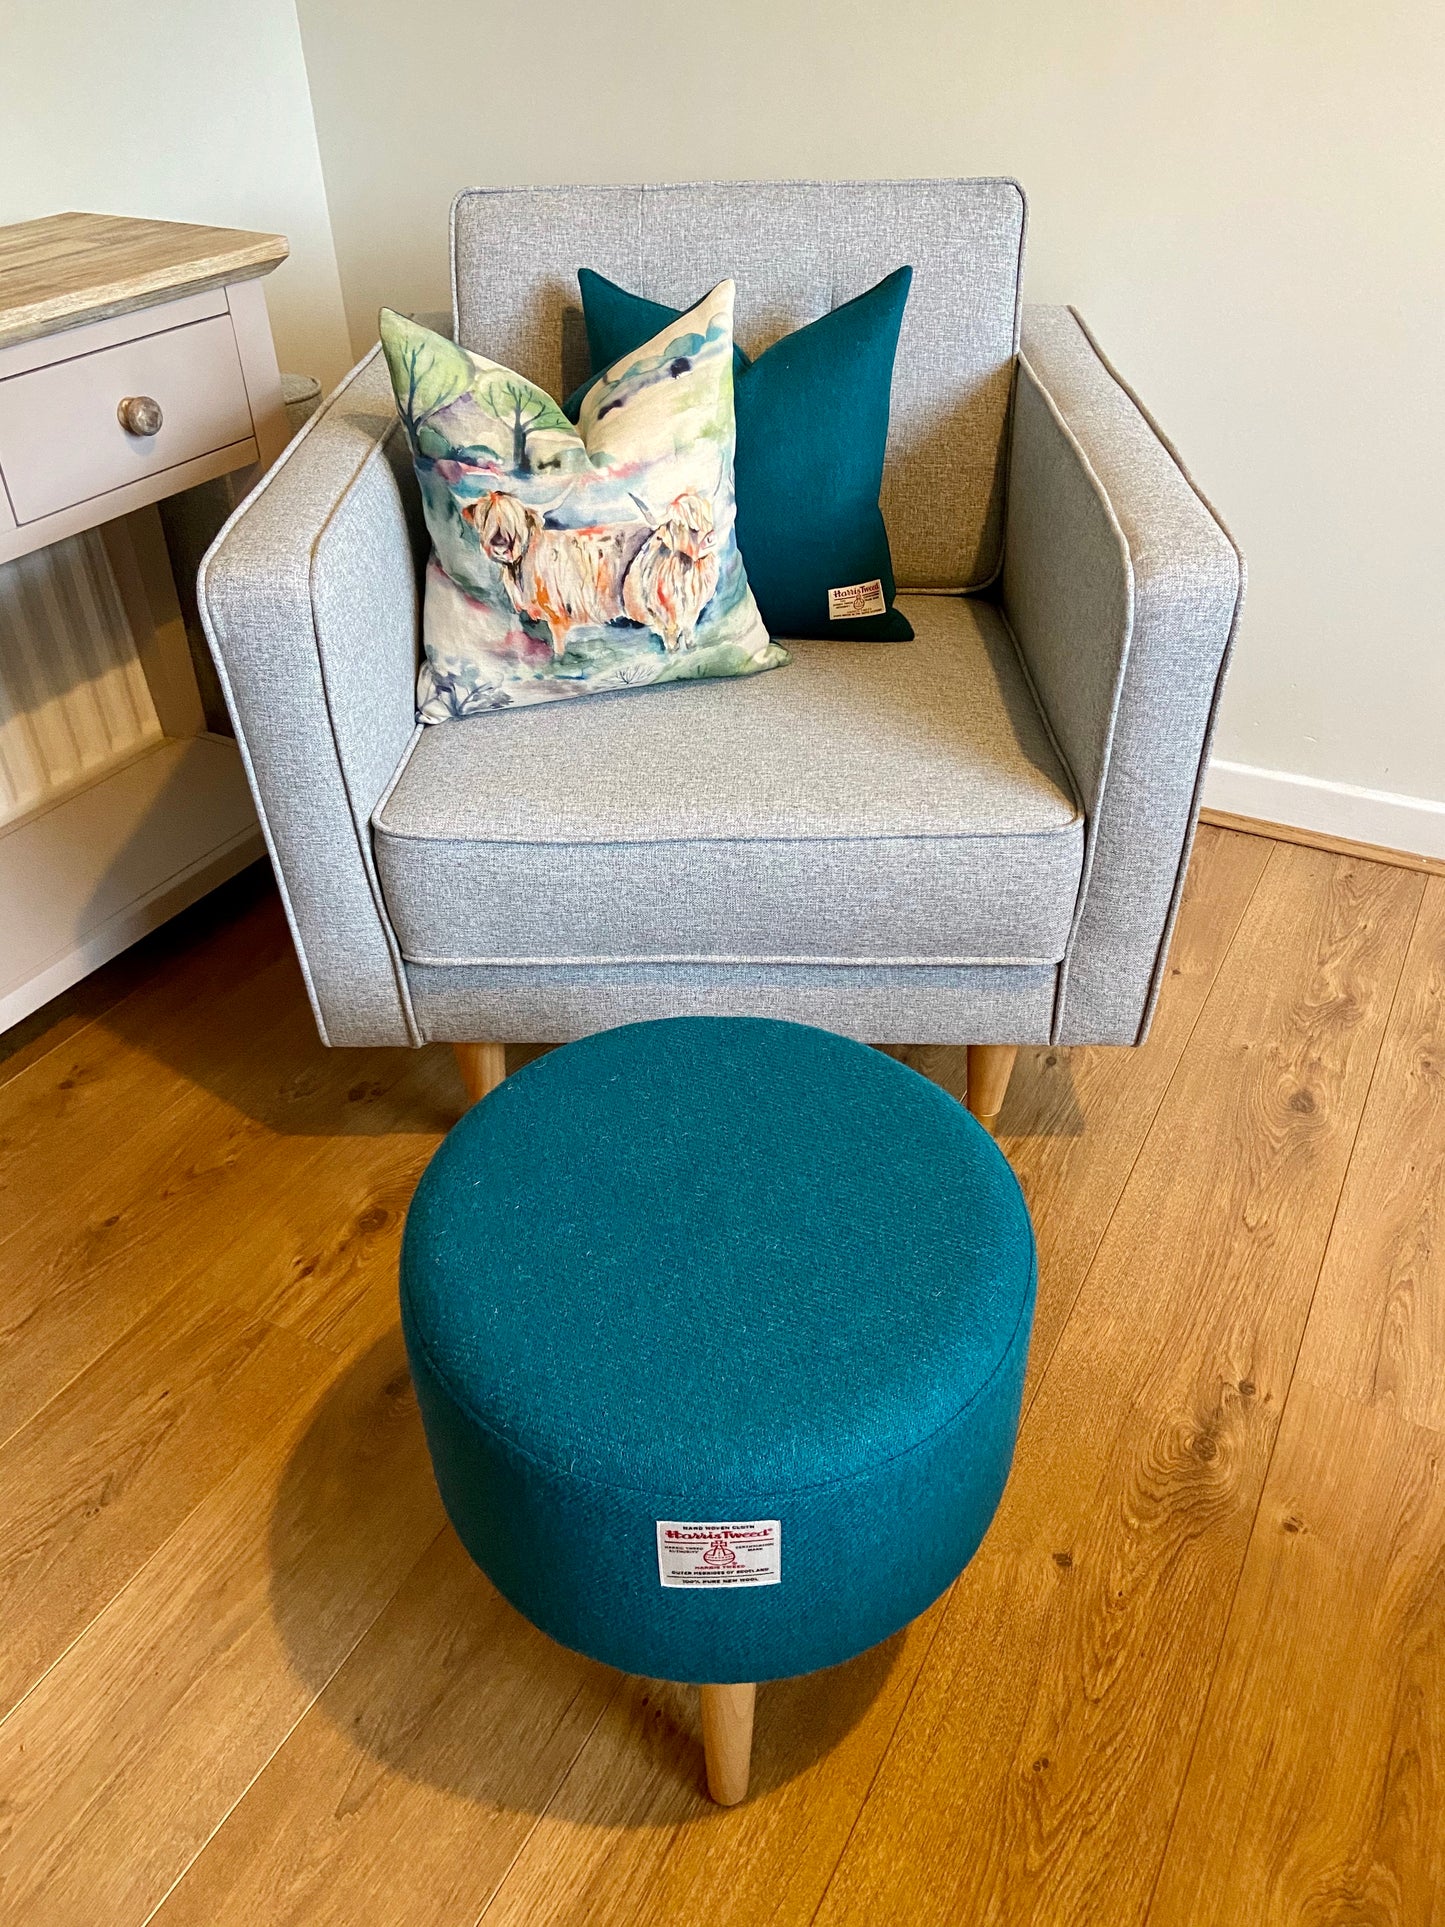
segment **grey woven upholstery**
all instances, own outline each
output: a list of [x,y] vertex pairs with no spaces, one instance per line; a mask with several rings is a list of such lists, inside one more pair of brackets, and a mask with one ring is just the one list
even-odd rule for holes
[[1244,590],[1243,559],[1175,455],[1068,308],[1027,308],[1014,414],[1004,599],[1019,645],[1083,800],[1088,820],[1084,878],[1071,944],[1060,975],[1057,1041],[1129,1041],[1148,1024],[1187,863],[1216,706]]
[[907,597],[915,644],[796,644],[794,666],[759,678],[581,700],[415,731],[412,695],[424,530],[381,363],[363,362],[223,530],[203,568],[199,594],[323,1036],[332,1043],[558,1039],[647,1015],[728,1011],[793,1017],[882,1042],[1135,1042],[1148,1025],[1187,858],[1212,717],[1243,588],[1239,555],[1172,452],[1069,309],[1026,310],[1016,353],[1023,200],[1013,183],[986,181],[468,191],[454,205],[456,321],[462,338],[557,389],[579,374],[574,268],[587,263],[652,297],[684,302],[726,271],[738,279],[742,341],[755,348],[911,261],[916,277],[898,360],[884,501],[901,581],[950,593]]
[[977,600],[918,597],[901,602],[919,633],[911,644],[794,643],[792,670],[731,683],[678,684],[649,704],[620,695],[419,730],[411,755],[374,821],[379,874],[405,959],[420,963],[1057,963],[1064,953],[1081,871],[1083,823],[997,610]]
[[564,395],[588,374],[575,272],[583,264],[654,300],[685,307],[726,276],[737,281],[735,329],[750,354],[871,287],[905,261],[915,269],[895,366],[883,506],[900,587],[980,587],[997,573],[1002,534],[1004,437],[1018,326],[1025,197],[1012,180],[727,184],[464,190],[452,212],[456,338]]
[[424,528],[419,493],[379,347],[347,379],[223,528],[200,568],[198,598],[322,1036],[335,1044],[417,1041],[400,954],[375,875],[369,815],[408,743],[414,726]]

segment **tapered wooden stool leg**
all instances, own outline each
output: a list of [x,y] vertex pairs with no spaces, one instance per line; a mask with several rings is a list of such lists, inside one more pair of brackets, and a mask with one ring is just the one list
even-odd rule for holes
[[967,1108],[991,1134],[995,1134],[998,1116],[1001,1111],[1017,1053],[1017,1047],[1004,1045],[976,1045],[967,1048]]
[[745,1799],[749,1783],[756,1685],[747,1683],[701,1686],[701,1708],[708,1791],[714,1801],[727,1807]]
[[506,1078],[505,1045],[496,1042],[454,1043],[453,1048],[466,1089],[469,1105],[478,1102]]

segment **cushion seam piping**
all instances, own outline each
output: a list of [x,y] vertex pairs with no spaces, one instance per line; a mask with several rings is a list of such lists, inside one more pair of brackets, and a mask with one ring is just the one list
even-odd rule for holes
[[1076,809],[1069,821],[1047,829],[984,830],[969,832],[894,831],[788,836],[739,834],[728,836],[689,835],[594,839],[566,835],[549,838],[515,838],[451,835],[397,829],[374,814],[372,822],[377,833],[398,841],[428,843],[447,848],[526,849],[633,849],[700,845],[760,845],[789,847],[813,844],[904,843],[966,844],[1015,840],[1046,840],[1067,837],[1087,821],[1084,811]]
[[895,968],[936,969],[980,968],[1055,969],[1063,959],[1054,957],[946,955],[846,956],[829,953],[788,955],[739,953],[597,953],[531,954],[519,956],[425,956],[403,951],[404,962],[419,968],[440,969],[490,968],[499,969],[554,968],[717,967],[855,968],[860,969]]

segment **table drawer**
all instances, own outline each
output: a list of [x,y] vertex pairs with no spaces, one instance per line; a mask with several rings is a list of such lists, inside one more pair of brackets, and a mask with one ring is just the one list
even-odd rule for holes
[[[253,425],[231,320],[227,315],[174,328],[0,379],[0,470],[17,522],[23,525],[206,454],[253,438]],[[116,413],[123,399],[146,396],[160,405],[162,423],[153,435],[131,433]]]

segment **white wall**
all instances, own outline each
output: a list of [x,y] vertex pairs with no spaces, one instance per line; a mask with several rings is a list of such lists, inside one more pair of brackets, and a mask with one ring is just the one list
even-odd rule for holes
[[71,209],[186,220],[286,233],[292,257],[264,283],[281,366],[334,382],[349,364],[349,345],[293,0],[4,0],[0,7],[0,224]]
[[[1146,0],[1014,0],[1008,7],[957,0],[746,0],[679,12],[626,0],[595,6],[526,0],[412,0],[402,16],[379,0],[298,0],[342,277],[355,344],[372,340],[376,306],[446,307],[445,210],[456,187],[473,182],[1016,173],[1031,195],[1028,298],[1075,301],[1174,438],[1248,552],[1251,596],[1216,753],[1228,763],[1445,800],[1442,502],[1445,498],[1445,14],[1433,0],[1216,0],[1183,8]],[[1222,804],[1305,822],[1322,807],[1311,786],[1261,786],[1221,771],[1214,792]],[[1360,809],[1343,797],[1356,833],[1419,848],[1445,835],[1445,819]],[[1348,835],[1333,788],[1320,826]]]

